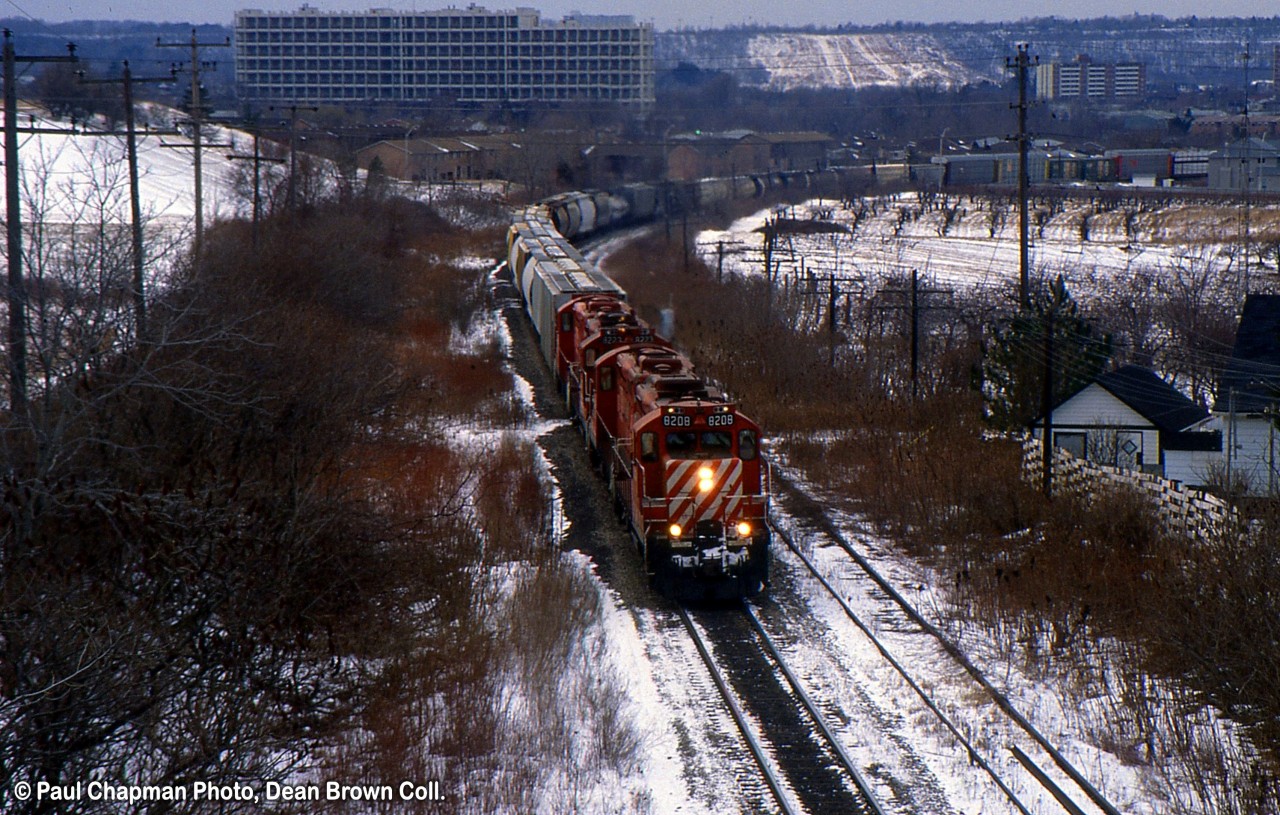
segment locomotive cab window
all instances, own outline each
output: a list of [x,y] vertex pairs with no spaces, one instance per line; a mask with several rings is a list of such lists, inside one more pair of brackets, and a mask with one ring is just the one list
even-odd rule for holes
[[656,461],[658,457],[657,444],[657,435],[653,432],[646,432],[641,434],[640,441],[641,457],[642,461]]
[[757,454],[757,441],[755,432],[751,430],[743,430],[739,432],[739,457],[744,460],[752,460],[756,458]]
[[572,328],[572,313],[566,311],[561,314],[561,331],[566,332],[570,331]]
[[680,431],[666,433],[666,444],[668,455],[672,458],[694,458],[697,451],[697,433],[689,431]]
[[710,458],[727,456],[731,453],[732,441],[732,433],[723,431],[706,431],[701,433],[700,456]]
[[602,369],[600,376],[600,389],[603,391],[608,391],[612,390],[614,377],[613,374],[614,368],[610,366]]
[[584,362],[586,366],[591,366],[595,364],[596,358],[596,353],[594,349],[587,349],[584,356]]

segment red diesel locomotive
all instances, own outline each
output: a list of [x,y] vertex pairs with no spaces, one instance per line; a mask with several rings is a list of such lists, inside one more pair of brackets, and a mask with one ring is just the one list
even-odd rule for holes
[[[522,292],[545,357],[561,386],[574,419],[580,423],[593,459],[600,467],[622,517],[641,552],[647,573],[663,592],[686,598],[747,596],[758,593],[767,581],[770,534],[767,521],[769,495],[768,466],[761,454],[759,425],[739,411],[736,404],[698,375],[689,359],[661,337],[625,302],[625,292],[583,260],[581,274],[567,274],[563,261],[548,275],[529,260],[547,252],[544,246],[526,246],[529,241],[545,242],[545,227],[551,222],[544,208],[531,208],[510,229],[508,259]],[[558,255],[581,259],[570,247]],[[544,304],[556,304],[553,314]]]

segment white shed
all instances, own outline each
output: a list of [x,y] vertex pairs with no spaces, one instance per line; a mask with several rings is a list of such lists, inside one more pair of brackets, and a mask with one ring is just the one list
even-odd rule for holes
[[[1207,429],[1212,420],[1208,412],[1147,369],[1131,364],[1101,376],[1084,388],[1058,404],[1050,413],[1055,445],[1091,462],[1147,472],[1198,486],[1207,483],[1221,450],[1221,434]],[[1044,421],[1040,417],[1032,426],[1038,438],[1042,434]]]

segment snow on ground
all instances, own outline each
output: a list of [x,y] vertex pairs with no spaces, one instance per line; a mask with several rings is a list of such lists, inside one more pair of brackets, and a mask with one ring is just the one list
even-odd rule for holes
[[[918,271],[940,284],[964,288],[1002,288],[1017,282],[1019,265],[1018,222],[1016,210],[999,204],[993,212],[985,202],[953,197],[954,215],[942,207],[922,205],[915,193],[856,200],[849,208],[836,201],[814,201],[790,207],[762,211],[735,221],[727,230],[706,230],[697,235],[697,248],[704,261],[713,266],[723,246],[725,272],[740,275],[763,275],[763,233],[756,231],[777,214],[796,221],[821,220],[844,227],[851,232],[781,235],[772,259],[784,278],[809,275],[862,278],[870,286],[883,277]],[[1224,250],[1238,234],[1238,216],[1228,215],[1209,220],[1199,211],[1187,212],[1197,226],[1189,226],[1176,215],[1184,208],[1172,207],[1167,212],[1142,214],[1129,223],[1114,213],[1092,214],[1084,201],[1072,201],[1031,231],[1030,265],[1034,276],[1063,274],[1069,283],[1094,275],[1105,280],[1140,266],[1166,268],[1178,263],[1228,263]]]
[[[814,201],[781,211],[765,210],[732,223],[727,230],[706,230],[697,237],[698,252],[712,266],[722,251],[727,274],[763,275],[763,236],[758,230],[768,218],[817,219],[844,225],[850,232],[784,235],[773,255],[784,278],[864,275],[869,286],[888,275],[918,269],[955,288],[1009,287],[1018,277],[1017,212],[997,214],[957,200],[950,220],[943,209],[923,207],[915,194],[855,202],[848,210],[831,202]],[[818,696],[843,713],[849,748],[869,765],[910,774],[919,759],[944,791],[948,807],[967,813],[1013,812],[1011,804],[905,685],[789,550],[780,545],[774,551],[812,625],[787,631],[798,638],[788,654],[815,684]],[[1138,815],[1162,812],[1195,800],[1187,778],[1176,769],[1145,761],[1140,744],[1102,744],[1115,730],[1116,711],[1107,695],[1083,686],[1084,677],[1063,675],[1014,658],[978,625],[947,633],[1011,701],[1121,811]],[[1128,219],[1113,213],[1092,214],[1084,203],[1070,203],[1034,231],[1033,269],[1069,279],[1105,281],[1139,263],[1158,268],[1181,263],[1229,264],[1231,240],[1237,236],[1238,213],[1200,212],[1190,205]],[[860,615],[911,669],[999,771],[1017,780],[1013,788],[1033,813],[1060,812],[1059,804],[1022,770],[1007,748],[1021,734],[930,637],[894,626],[902,619],[841,549],[811,545],[808,553]],[[947,631],[945,588],[928,568],[896,553],[890,543],[867,535],[856,517],[841,520],[845,536],[934,624]],[[1226,744],[1232,755],[1248,754],[1231,725],[1209,710],[1178,709],[1172,688],[1147,687],[1156,717],[1180,717],[1207,744]],[[1034,758],[1089,813],[1097,810],[1042,753]],[[1119,685],[1104,665],[1095,666],[1116,691]],[[821,498],[822,488],[807,483],[805,491]],[[778,522],[788,527],[794,522],[779,511]]]
[[956,86],[975,83],[988,78],[957,59],[932,35],[921,33],[815,34],[800,33],[766,33],[753,36],[748,45],[748,56],[769,71],[768,89],[781,91],[811,87],[855,88],[925,84],[941,86]]
[[[737,776],[736,737],[683,630],[651,611],[625,608],[609,587],[596,580],[601,615],[593,633],[605,664],[599,666],[624,692],[623,719],[639,733],[638,765],[630,775],[601,775],[588,790],[577,790],[586,813],[641,812],[699,814],[742,809],[742,779]],[[1001,813],[1012,810],[1002,794],[980,774],[832,602],[821,597],[811,580],[801,577],[793,555],[780,552],[779,561],[808,617],[787,633],[795,637],[790,652],[820,699],[844,713],[847,743],[890,797],[902,779],[911,779],[925,811]],[[948,220],[941,210],[923,211],[911,196],[901,196],[861,215],[853,235],[789,235],[776,256],[785,274],[879,275],[916,268],[956,286],[999,286],[1017,277],[1016,220],[971,209]],[[1139,814],[1161,811],[1148,770],[1127,765],[1087,742],[1082,712],[1065,709],[1049,679],[1027,675],[972,637],[964,647],[992,678],[1009,689],[1015,704],[1067,752],[1124,811]],[[1213,254],[1213,248],[1180,246],[1166,241],[1178,231],[1152,221],[1138,241],[1113,219],[1099,218],[1087,242],[1081,242],[1082,214],[1057,214],[1035,237],[1033,265],[1047,271],[1083,269],[1124,270],[1134,263],[1175,263],[1188,252]],[[123,140],[43,135],[24,142],[22,155],[25,181],[85,191],[85,176],[121,183]],[[1006,768],[1013,760],[1003,746],[1009,737],[984,701],[938,657],[936,644],[921,635],[886,630],[899,657],[927,671],[927,684]],[[190,149],[164,147],[176,137],[144,136],[140,141],[144,210],[157,219],[185,227],[194,213]],[[702,232],[698,250],[712,262],[723,242],[727,272],[744,275],[762,273],[760,226],[771,212],[763,211],[719,232]],[[221,149],[205,152],[206,214],[212,218],[233,213],[236,199],[229,182],[237,169]],[[884,625],[892,619],[835,550],[813,552],[868,618]],[[928,610],[930,576],[875,541],[866,541],[868,553],[899,587],[919,586],[912,599]],[[453,339],[458,350],[476,350],[496,340],[506,351],[513,341],[496,313],[490,313]],[[830,203],[812,202],[787,213],[798,220],[829,212],[835,222],[852,226],[855,212]],[[850,61],[853,43],[809,42],[804,48]],[[883,44],[860,42],[864,61],[891,62]],[[1036,814],[1059,811],[1042,791],[1023,799]],[[480,427],[465,432],[467,445],[495,444],[499,435]],[[519,432],[530,441],[560,424],[532,421]],[[516,391],[532,417],[532,385],[516,376]],[[569,554],[570,565],[594,579],[593,565],[585,556]],[[247,135],[211,132],[209,140],[249,142]],[[553,491],[555,527],[563,529],[559,490]],[[121,216],[127,219],[127,199],[112,199]],[[465,259],[464,268],[482,270],[481,259]],[[856,521],[848,518],[849,538],[856,538]]]
[[[945,581],[925,566],[898,553],[891,543],[868,533],[857,517],[835,514],[843,535],[929,621],[941,630],[1011,702],[1119,811],[1132,815],[1156,815],[1180,805],[1195,810],[1202,804],[1194,788],[1199,780],[1178,767],[1162,764],[1167,747],[1161,734],[1155,736],[1154,755],[1140,743],[1113,743],[1119,717],[1113,694],[1122,692],[1123,682],[1105,662],[1090,667],[1105,676],[1106,687],[1091,685],[1085,672],[1044,668],[1000,646],[983,626],[969,625],[957,630],[946,614]],[[947,807],[963,813],[1014,813],[1006,796],[971,762],[963,747],[945,730],[789,549],[781,544],[775,548],[780,572],[787,576],[780,597],[792,592],[802,605],[797,615],[810,624],[789,626],[785,634],[796,640],[786,652],[796,670],[814,682],[814,695],[840,714],[847,747],[870,768],[872,778],[910,778],[920,760],[944,792]],[[1086,813],[1101,811],[1027,739],[933,638],[916,630],[840,548],[813,544],[817,537],[775,506],[775,522],[796,534],[802,549],[846,601],[998,771],[1032,813],[1059,813],[1060,806],[1015,760],[1007,747],[1017,742]],[[1165,683],[1148,679],[1142,690],[1157,729],[1175,720],[1204,745],[1218,745],[1230,756],[1251,755],[1235,724],[1183,697]],[[824,489],[812,483],[802,483],[804,492],[822,498]],[[935,805],[902,811],[946,811]],[[886,803],[901,788],[890,784]]]
[[[95,182],[118,191],[107,212],[123,224],[129,221],[125,136],[99,136],[89,130],[75,135],[43,133],[25,137],[19,148],[24,184],[30,190],[51,187],[67,191],[70,195],[49,197],[50,210],[43,213],[45,222],[71,223],[83,217],[83,204],[94,196],[88,190]],[[181,136],[148,134],[140,125],[137,143],[139,169],[139,194],[145,216],[185,225],[195,216],[193,153],[189,139]],[[252,141],[248,133],[207,125],[202,132],[206,145],[202,153],[204,206],[207,219],[233,215],[236,210],[236,198],[231,182],[239,163],[228,158],[233,142],[241,152]],[[21,114],[24,125],[30,116],[35,124],[48,128],[68,128],[68,122],[48,118],[35,108],[23,105]],[[168,130],[176,111],[152,106],[148,116],[158,129]]]

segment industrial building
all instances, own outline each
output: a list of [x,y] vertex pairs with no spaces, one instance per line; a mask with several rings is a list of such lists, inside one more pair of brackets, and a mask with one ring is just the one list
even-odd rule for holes
[[654,102],[653,26],[626,16],[570,15],[557,22],[544,22],[533,8],[494,12],[475,6],[434,11],[401,11],[378,9],[365,12],[330,12],[304,6],[296,12],[238,11],[235,17],[235,76],[240,97],[248,103],[327,104],[389,103],[407,106],[445,100],[468,103],[591,101],[649,108]]

